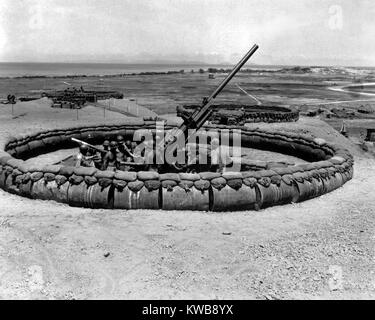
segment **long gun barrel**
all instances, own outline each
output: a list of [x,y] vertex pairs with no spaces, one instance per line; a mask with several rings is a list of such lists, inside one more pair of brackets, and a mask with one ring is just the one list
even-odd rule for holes
[[[255,44],[237,64],[232,70],[209,97],[203,101],[202,106],[193,113],[188,120],[183,123],[179,128],[171,131],[159,145],[164,148],[164,150],[176,140],[180,134],[184,134],[185,138],[185,141],[189,139],[187,132],[189,128],[194,128],[195,130],[199,130],[207,120],[210,116],[211,112],[210,108],[214,100],[237,73],[256,51],[260,47]],[[174,152],[174,149],[169,151]]]
[[71,138],[71,140],[83,145],[85,145],[103,154],[107,153],[106,151],[96,147],[88,143],[81,140],[75,138]]

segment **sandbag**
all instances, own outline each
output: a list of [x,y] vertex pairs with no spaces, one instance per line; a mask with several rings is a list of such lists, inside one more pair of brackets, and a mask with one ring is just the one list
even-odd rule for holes
[[203,191],[209,189],[210,185],[210,182],[207,180],[197,180],[199,181],[194,181],[194,184],[195,188],[201,191]]
[[74,185],[78,185],[82,183],[84,180],[85,179],[81,176],[78,176],[74,174],[73,175],[69,177],[69,182]]
[[162,187],[166,189],[170,192],[174,190],[173,189],[176,185],[177,187],[178,182],[177,182],[173,180],[165,180],[160,183],[162,183]]
[[[113,179],[115,177],[116,173],[113,171],[105,170],[107,171],[98,171],[100,170],[96,171],[95,176],[98,179],[104,178],[107,179]],[[122,180],[121,178],[120,180]]]
[[132,191],[127,187],[121,190],[114,189],[114,208],[117,209],[159,209],[159,190],[150,191],[144,187],[137,192]]
[[279,197],[277,203],[277,204],[281,204],[296,203],[298,200],[299,196],[299,192],[297,187],[295,183],[290,176],[290,179],[286,178],[281,180],[279,187]]
[[301,202],[312,198],[315,196],[315,189],[314,185],[310,182],[302,179],[301,181],[296,179],[295,178],[295,182],[296,184],[298,189],[299,195],[297,202]]
[[269,184],[267,187],[259,183],[258,183],[255,188],[256,188],[257,196],[257,202],[259,206],[259,208],[265,208],[278,204],[282,199],[282,195],[280,191],[279,187],[273,184]]
[[112,209],[114,206],[114,187],[111,185],[108,186],[103,188],[99,184],[95,184],[87,188],[87,191],[85,195],[85,201],[84,206],[90,208],[94,208],[92,209],[99,208]]
[[30,151],[29,146],[28,144],[24,144],[26,145],[18,146],[14,149],[16,153],[17,157],[22,157],[22,158],[26,156]]
[[35,155],[40,154],[46,147],[43,141],[41,140],[36,140],[28,142],[30,152]]
[[56,175],[55,177],[55,181],[56,181],[58,185],[62,185],[68,181],[68,178],[66,176],[60,175]]
[[44,174],[44,180],[47,182],[54,181],[55,179],[55,174],[51,173],[47,173],[49,172],[45,173]]
[[221,173],[217,172],[203,172],[199,173],[199,174],[202,180],[213,180],[213,179],[221,177]]
[[30,179],[34,182],[41,180],[44,176],[43,172],[33,172],[32,174],[31,172]]
[[183,180],[196,181],[201,179],[201,176],[199,174],[187,173],[179,173],[180,180]]
[[68,166],[64,166],[60,168],[59,174],[67,177],[70,177],[74,172],[75,167]]
[[[96,177],[92,176],[88,176],[90,175],[84,177],[84,179],[85,183],[89,186],[96,184],[98,181]],[[125,183],[126,185],[126,182]]]
[[325,192],[328,193],[332,191],[337,189],[343,185],[343,178],[341,174],[341,173],[336,172],[333,176],[326,177],[328,178],[323,179],[324,189]]
[[86,195],[88,187],[84,182],[78,185],[74,185],[70,184],[68,188],[68,195],[67,199],[70,206],[77,207],[84,207],[86,200]]
[[257,179],[253,177],[247,177],[249,178],[244,178],[243,181],[244,184],[249,187],[253,188],[255,187],[257,183]]
[[61,143],[61,137],[59,136],[49,136],[51,137],[46,137],[42,139],[42,142],[49,148],[54,148],[58,147]]
[[137,173],[137,175],[138,179],[142,181],[153,180],[158,180],[159,178],[159,174],[157,172],[151,171],[141,171]]
[[15,183],[15,177],[11,174],[7,176],[5,183],[5,187],[4,189],[8,192],[14,194],[18,194],[19,192],[17,185]]
[[190,189],[194,186],[194,182],[189,180],[181,180],[178,185],[183,189],[186,190]]
[[60,186],[55,181],[51,181],[47,182],[43,179],[42,179],[32,184],[30,191],[30,195],[33,199],[48,200],[53,200],[58,202],[67,203],[67,190],[68,182],[64,185]]
[[325,189],[323,181],[319,176],[314,176],[312,180],[312,183],[314,187],[315,192],[314,195],[316,197],[323,195],[325,193]]
[[173,189],[173,192],[168,192],[168,190],[164,188],[162,190],[162,210],[190,210],[209,211],[209,190],[201,191],[194,188],[186,190],[178,186]]
[[25,180],[27,179],[23,179],[22,183],[20,184],[18,188],[19,190],[19,195],[25,197],[31,198],[31,191],[32,185],[33,183],[31,179]]
[[137,179],[137,174],[138,173],[134,172],[116,171],[114,177],[115,179],[122,180],[129,182],[136,181]]
[[137,180],[135,181],[129,182],[127,186],[128,186],[128,187],[131,191],[136,192],[140,191],[143,187],[144,186],[144,182],[142,181]]
[[81,167],[75,167],[73,172],[74,172],[75,175],[80,176],[93,176],[98,170],[96,168],[92,167],[85,167],[79,166]]
[[239,190],[242,187],[243,181],[242,179],[231,179],[227,180],[227,186],[228,186],[233,189],[235,190]]
[[225,187],[227,183],[226,179],[222,178],[224,177],[218,177],[220,178],[216,178],[212,180],[211,181],[211,186],[214,188],[219,190]]
[[159,177],[160,181],[164,181],[169,180],[173,181],[178,182],[181,180],[179,174],[175,173],[163,173],[165,174],[160,174]]
[[250,210],[255,209],[255,206],[257,203],[256,189],[244,185],[237,190],[234,189],[229,186],[226,186],[220,190],[213,188],[212,191],[212,204],[211,211],[227,211],[246,210]]
[[144,182],[146,188],[150,191],[158,190],[160,188],[161,184],[161,182],[157,180],[148,180]]

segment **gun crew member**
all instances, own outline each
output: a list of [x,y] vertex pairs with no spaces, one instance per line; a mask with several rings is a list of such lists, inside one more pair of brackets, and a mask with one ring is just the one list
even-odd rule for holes
[[85,167],[95,167],[94,156],[92,156],[89,152],[89,147],[85,145],[81,145],[79,149],[79,152],[76,157],[77,158],[76,167],[82,166]]
[[[134,156],[131,150],[131,143],[132,142],[128,141],[126,143],[123,137],[124,136],[119,135],[116,139],[117,140],[118,148],[119,153],[118,154],[119,161],[126,161],[127,158],[132,158],[133,160]],[[130,142],[130,149],[128,146],[129,142]]]
[[106,140],[104,141],[102,146],[103,150],[108,152],[109,150],[110,141],[108,140]]
[[110,143],[109,150],[106,154],[103,159],[102,168],[100,169],[104,170],[116,171],[118,165],[117,154],[117,148],[118,146],[116,141],[113,141]]

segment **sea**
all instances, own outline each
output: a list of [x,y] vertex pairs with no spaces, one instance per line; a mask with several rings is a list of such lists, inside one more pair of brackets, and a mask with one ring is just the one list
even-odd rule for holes
[[[12,63],[0,62],[0,78],[31,77],[44,76],[48,77],[65,76],[77,76],[81,75],[92,76],[100,76],[126,74],[148,72],[163,72],[184,70],[186,72],[190,72],[191,70],[198,71],[199,69],[218,68],[228,69],[233,67],[233,65],[192,64],[131,64],[109,63]],[[277,66],[272,66],[262,67],[258,66],[253,68],[266,69],[270,69],[277,68]]]

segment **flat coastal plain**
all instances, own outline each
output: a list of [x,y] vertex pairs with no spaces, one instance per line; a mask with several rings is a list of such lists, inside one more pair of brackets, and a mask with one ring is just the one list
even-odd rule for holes
[[[302,116],[297,123],[250,124],[255,127],[301,132],[341,144],[351,151],[355,160],[353,179],[336,191],[302,203],[274,207],[259,211],[214,213],[182,211],[153,211],[95,210],[71,207],[53,202],[26,199],[0,190],[0,298],[5,299],[231,299],[354,299],[375,297],[374,231],[375,223],[375,160],[371,152],[365,152],[358,146],[356,138],[345,138],[319,116],[313,117]],[[208,96],[225,74],[215,74],[215,79],[208,79],[208,74],[192,73],[187,71],[183,74],[163,75],[140,75],[120,77],[38,78],[0,79],[0,96],[6,97],[10,92],[17,96],[36,95],[47,89],[64,89],[67,82],[76,87],[119,90],[125,94],[124,105],[134,103],[150,109],[160,115],[175,116],[175,107],[179,104],[199,104],[204,96]],[[298,70],[278,73],[242,73],[235,77],[219,98],[218,103],[233,103],[254,104],[253,100],[236,86],[255,96],[265,105],[280,104],[293,105],[302,111],[338,107],[357,109],[363,104],[372,106],[371,98],[363,95],[331,90],[331,86],[347,85],[353,82],[353,74],[342,73],[335,70],[303,73]],[[13,105],[0,105],[0,142],[18,133],[77,124],[125,122],[128,116],[116,111],[106,110],[91,104],[79,110],[53,109],[47,98]],[[371,72],[354,76],[371,83],[373,76]]]

